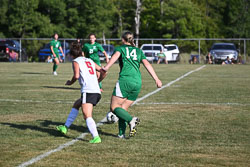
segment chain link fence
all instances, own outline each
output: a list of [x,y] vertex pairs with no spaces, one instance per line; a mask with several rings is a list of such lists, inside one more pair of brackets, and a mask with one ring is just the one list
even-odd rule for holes
[[[213,43],[234,43],[242,59],[246,63],[250,63],[250,38],[240,38],[222,39],[216,38],[212,39],[206,38],[177,39],[150,38],[139,38],[138,41],[138,47],[141,47],[142,44],[160,44],[164,45],[169,44],[175,44],[179,47],[180,55],[180,59],[179,63],[188,63],[191,55],[198,55],[200,58],[200,63],[205,63],[205,58],[209,51]],[[48,55],[51,55],[49,48],[49,44],[52,39],[50,38],[7,38],[5,39],[0,39],[1,41],[8,40],[14,40],[18,42],[20,46],[16,46],[19,51],[19,57],[18,62],[47,62]],[[61,38],[59,40],[61,43],[65,56],[63,59],[64,62],[71,62],[71,58],[69,54],[70,44],[77,39]],[[103,40],[101,38],[96,40],[99,44],[112,45],[115,47],[122,44],[121,39],[117,38],[112,38]],[[88,39],[80,39],[82,44],[88,42]]]

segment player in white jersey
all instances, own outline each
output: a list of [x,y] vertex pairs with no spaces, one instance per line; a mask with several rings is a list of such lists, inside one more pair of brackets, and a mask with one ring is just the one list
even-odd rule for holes
[[[74,74],[71,80],[68,80],[65,85],[72,85],[77,80],[78,80],[80,85],[81,85],[81,98],[77,100],[76,100],[66,121],[64,125],[61,125],[57,126],[57,131],[58,129],[61,133],[66,134],[68,129],[75,119],[77,117],[80,106],[81,108],[88,128],[93,138],[90,142],[91,143],[99,143],[101,142],[101,138],[99,136],[96,126],[96,124],[92,117],[93,106],[94,106],[98,103],[101,98],[101,93],[98,81],[100,82],[106,76],[106,72],[102,71],[101,67],[96,64],[90,59],[83,57],[82,56],[82,51],[81,46],[77,43],[73,43],[71,48],[70,53],[74,58],[73,62],[72,62]],[[97,79],[96,70],[101,72],[99,79]]]

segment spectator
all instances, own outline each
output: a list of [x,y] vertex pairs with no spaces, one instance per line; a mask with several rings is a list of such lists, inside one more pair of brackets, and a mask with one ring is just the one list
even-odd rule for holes
[[222,65],[229,64],[235,64],[233,63],[234,59],[232,57],[231,61],[228,55],[226,60],[222,62]]
[[196,55],[191,55],[191,59],[189,60],[190,64],[197,64],[198,62]]
[[157,64],[160,64],[162,60],[164,60],[166,65],[167,63],[168,65],[168,62],[166,56],[162,51],[161,49],[160,53],[157,54],[158,59]]
[[210,53],[210,51],[206,57],[206,64],[213,64],[213,59]]
[[9,54],[9,62],[16,62],[18,59],[18,53],[13,50],[11,50]]
[[242,58],[242,56],[239,56],[238,59],[238,61],[239,59],[238,64],[245,64],[245,62]]

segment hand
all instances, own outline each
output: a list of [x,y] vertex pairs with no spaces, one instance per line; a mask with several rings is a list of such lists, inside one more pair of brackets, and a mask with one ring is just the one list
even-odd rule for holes
[[98,82],[101,82],[107,75],[107,71],[106,71],[102,68],[100,71],[100,75],[98,79]]
[[157,81],[156,79],[156,84],[158,88],[161,88],[162,86],[162,82],[158,79]]
[[64,60],[60,59],[60,63],[64,62],[62,61]]
[[69,80],[64,84],[67,85],[72,85],[72,84],[71,80]]

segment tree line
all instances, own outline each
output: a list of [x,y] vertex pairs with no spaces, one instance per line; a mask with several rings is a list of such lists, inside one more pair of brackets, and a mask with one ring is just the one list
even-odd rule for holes
[[[139,0],[140,4],[140,10],[138,11],[138,0],[45,0],[0,0],[0,38],[46,38],[51,37],[53,33],[57,32],[61,38],[87,38],[88,34],[95,33],[98,38],[119,38],[122,32],[128,30],[136,33],[138,38],[249,38],[250,34],[250,14],[249,10],[250,4],[250,0]],[[139,25],[138,22],[138,13],[139,11]]]

